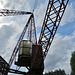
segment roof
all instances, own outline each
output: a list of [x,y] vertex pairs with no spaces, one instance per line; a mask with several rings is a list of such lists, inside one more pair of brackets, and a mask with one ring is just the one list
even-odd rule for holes
[[3,59],[0,55],[0,62],[2,62],[8,65],[10,65]]

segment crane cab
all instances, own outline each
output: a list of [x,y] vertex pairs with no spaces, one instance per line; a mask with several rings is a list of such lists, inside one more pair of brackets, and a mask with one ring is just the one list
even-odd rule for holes
[[30,66],[32,53],[32,43],[28,40],[22,40],[20,43],[19,50],[18,59],[16,63],[15,61],[15,65],[20,66]]

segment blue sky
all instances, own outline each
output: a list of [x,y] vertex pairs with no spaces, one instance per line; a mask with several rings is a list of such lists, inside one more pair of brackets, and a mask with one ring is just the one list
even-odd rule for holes
[[[75,0],[70,0],[63,17],[59,27],[57,31],[57,33],[52,43],[51,47],[45,60],[45,68],[44,72],[46,72],[57,69],[64,69],[68,75],[68,72],[69,74],[71,70],[70,67],[70,62],[71,54],[74,50],[75,52]],[[27,21],[29,16],[18,16],[16,17],[0,17],[0,55],[5,58],[6,61],[8,62],[10,58],[14,48],[21,33]],[[9,9],[21,10],[28,11],[32,11],[34,7],[35,0],[11,0],[13,1],[7,0],[0,0],[0,9],[4,8]],[[48,0],[37,0],[36,3],[37,1],[35,8],[34,17],[35,15],[35,21],[37,32],[37,38],[39,38],[39,36],[40,32],[44,17],[48,2]]]

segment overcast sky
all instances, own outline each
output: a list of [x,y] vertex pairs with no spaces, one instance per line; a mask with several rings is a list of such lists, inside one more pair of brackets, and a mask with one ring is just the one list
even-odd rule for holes
[[[71,54],[74,50],[75,52],[75,0],[70,0],[64,15],[60,24],[60,27],[59,27],[56,35],[52,43],[51,47],[45,60],[45,68],[44,72],[46,72],[57,69],[64,69],[68,75],[68,72],[69,74],[71,70],[70,66],[70,62]],[[14,48],[21,33],[28,19],[28,16],[17,16],[15,17],[0,17],[0,55],[8,62],[10,58]],[[35,11],[34,13],[35,17],[35,21],[37,32],[37,37],[39,37],[41,26],[42,26],[43,20],[47,6],[48,2],[48,0],[37,0],[36,4],[35,1],[36,0],[0,0],[0,9],[6,8],[7,9],[13,9],[17,10],[32,11],[35,7]],[[34,3],[36,5],[34,8]]]

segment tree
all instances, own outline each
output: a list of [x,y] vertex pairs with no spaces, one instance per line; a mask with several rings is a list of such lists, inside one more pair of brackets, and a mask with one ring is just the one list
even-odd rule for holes
[[72,54],[71,61],[70,59],[71,71],[71,75],[75,75],[75,50]]
[[58,70],[52,71],[48,73],[45,73],[45,75],[66,75],[65,71],[60,69]]

